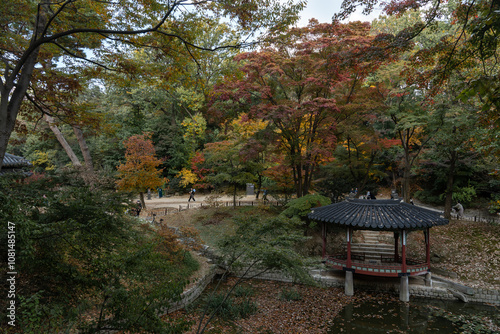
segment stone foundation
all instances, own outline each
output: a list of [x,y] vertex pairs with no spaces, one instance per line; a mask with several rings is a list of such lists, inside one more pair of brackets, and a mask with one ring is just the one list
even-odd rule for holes
[[[466,297],[467,301],[476,303],[500,305],[500,291],[496,290],[482,289],[476,289],[459,285],[455,283],[446,281],[442,279],[432,279],[432,286],[426,286],[427,283],[424,277],[410,277],[409,290],[410,297],[419,297],[444,300],[457,300],[456,292],[459,292]],[[358,289],[377,292],[384,292],[392,294],[399,295],[400,291],[400,278],[389,279],[385,283],[383,278],[378,278],[377,283],[370,279],[365,280],[354,274],[354,295]],[[344,277],[345,273],[341,272],[335,274],[328,270],[311,270],[310,273],[314,280],[322,287],[332,287],[345,288],[345,281]],[[276,271],[269,271],[254,277],[260,279],[288,282],[293,282],[293,278]],[[250,271],[246,276],[258,275],[258,271]],[[232,273],[237,276],[239,273]]]

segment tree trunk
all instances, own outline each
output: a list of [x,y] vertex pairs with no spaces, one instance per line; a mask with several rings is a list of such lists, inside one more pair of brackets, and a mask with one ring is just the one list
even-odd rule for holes
[[140,192],[140,199],[143,211],[144,210],[146,209],[146,205],[144,197],[144,192]]
[[[362,180],[361,183],[357,183],[358,193],[357,197],[364,192],[364,190],[369,178],[369,174],[374,163],[375,158],[377,154],[378,153],[371,152],[370,156],[370,160],[367,167]],[[352,170],[352,165],[351,163],[349,167],[351,170],[351,175],[354,175],[354,172]]]
[[46,114],[45,113],[44,118],[47,122],[51,130],[52,130],[60,144],[61,144],[74,166],[78,167],[82,167],[82,165],[80,161],[58,128],[54,123],[54,119],[50,116]]
[[16,119],[22,102],[29,87],[35,65],[36,64],[40,48],[39,47],[33,48],[35,42],[39,37],[39,32],[43,31],[47,22],[47,17],[45,9],[47,5],[40,5],[40,11],[38,16],[37,25],[34,29],[34,33],[31,42],[30,46],[22,56],[26,56],[24,63],[19,63],[20,67],[3,72],[3,80],[0,84],[0,171],[3,165],[3,161],[11,134],[14,128]]
[[256,199],[258,199],[262,188],[262,174],[259,173],[258,175],[258,179],[256,195]]
[[449,164],[448,173],[447,186],[445,194],[444,217],[447,219],[451,219],[452,200],[453,190],[454,178],[456,163],[458,156],[457,152],[454,149],[451,153],[450,166]]
[[402,141],[405,154],[404,161],[403,180],[402,185],[402,189],[404,202],[409,203],[411,198],[410,189],[411,166],[412,166],[410,154],[410,147],[409,140],[410,136],[407,132],[406,136],[400,135]]
[[405,163],[403,175],[403,185],[402,189],[404,201],[409,204],[411,198],[410,193],[410,181],[411,167],[409,163],[405,159]]
[[73,125],[73,129],[79,144],[82,154],[84,158],[86,168],[88,172],[92,173],[94,172],[92,159],[89,148],[83,135],[83,133],[79,127]]
[[235,210],[236,206],[236,197],[237,187],[237,183],[234,183],[233,192],[233,207]]

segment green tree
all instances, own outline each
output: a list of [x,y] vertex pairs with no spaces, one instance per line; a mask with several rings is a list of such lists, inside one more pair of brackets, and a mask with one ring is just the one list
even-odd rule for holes
[[302,220],[307,220],[307,216],[311,211],[311,209],[331,204],[331,200],[329,198],[316,194],[310,194],[300,198],[294,199],[287,203],[285,209],[282,214],[290,218],[294,217],[298,217]]
[[[23,275],[15,284],[20,297],[17,327],[24,333],[47,333],[76,331],[90,333],[118,330],[134,332],[181,332],[184,327],[182,322],[169,325],[160,318],[161,309],[179,298],[191,273],[197,270],[198,265],[180,245],[172,246],[178,239],[165,236],[137,223],[134,219],[125,214],[126,200],[122,193],[115,191],[113,180],[102,177],[92,185],[88,185],[77,172],[66,174],[54,174],[35,180],[29,178],[22,182],[14,182],[8,177],[1,177],[0,184],[3,190],[0,195],[3,204],[0,208],[0,219],[14,223],[16,234],[16,270]],[[1,252],[7,254],[7,228],[0,230]],[[7,266],[7,257],[1,259],[2,268]],[[3,298],[0,303],[5,311],[7,299]]]
[[[378,34],[379,38],[384,38],[390,42],[387,47],[397,47],[417,41],[423,34],[439,36],[438,32],[445,26],[444,33],[438,38],[429,39],[427,43],[417,43],[421,46],[410,58],[411,63],[404,71],[406,84],[421,89],[426,97],[433,97],[447,89],[447,85],[458,75],[462,84],[460,88],[463,100],[476,99],[481,110],[479,122],[488,136],[488,142],[492,142],[500,124],[497,117],[500,98],[499,89],[498,37],[500,33],[500,4],[495,0],[486,0],[472,1],[458,0],[445,2],[429,0],[417,1],[413,0],[409,1],[399,0],[383,3],[383,12],[389,16],[400,17],[418,9],[420,19],[409,20],[397,27],[397,32],[384,33]],[[381,1],[361,0],[344,0],[342,4],[343,11],[334,17],[334,19],[347,18],[360,4],[368,14]],[[495,143],[492,147],[498,155],[498,147]]]
[[[315,281],[308,275],[304,258],[295,251],[294,247],[297,243],[306,240],[300,228],[301,221],[297,218],[290,219],[283,216],[271,218],[260,215],[248,215],[244,218],[235,219],[236,228],[233,233],[226,234],[218,243],[217,252],[220,256],[220,260],[226,267],[224,276],[236,271],[241,274],[237,282],[228,292],[216,307],[211,308],[205,307],[204,313],[200,318],[197,333],[204,333],[210,323],[233,291],[240,283],[271,270],[278,270],[292,277],[294,281],[311,284]],[[204,320],[207,314],[208,319]]]
[[240,154],[242,146],[241,141],[232,141],[228,140],[224,141],[206,144],[204,152],[205,160],[205,164],[209,166],[211,170],[215,173],[207,178],[214,186],[223,186],[227,184],[232,188],[233,198],[233,204],[236,208],[236,195],[238,186],[244,186],[246,183],[255,181],[255,175],[253,172],[254,162],[250,160],[247,160]]

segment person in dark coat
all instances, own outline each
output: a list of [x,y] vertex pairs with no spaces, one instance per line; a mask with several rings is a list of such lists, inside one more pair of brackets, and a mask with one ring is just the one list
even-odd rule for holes
[[142,205],[140,201],[141,200],[137,200],[136,211],[136,215],[139,216],[141,211],[142,211]]
[[190,194],[190,196],[188,200],[188,202],[191,201],[191,198],[194,202],[195,200],[194,196],[195,194],[195,190],[196,189],[192,188],[189,194]]

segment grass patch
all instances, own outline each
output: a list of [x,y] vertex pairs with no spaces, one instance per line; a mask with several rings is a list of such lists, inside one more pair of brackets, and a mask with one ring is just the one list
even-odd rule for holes
[[243,300],[238,302],[231,296],[226,296],[226,293],[222,292],[214,295],[208,296],[206,299],[206,304],[207,310],[211,313],[215,312],[218,317],[224,320],[232,320],[232,321],[240,319],[245,318],[257,312],[257,308],[256,304],[252,301],[248,299]]
[[[215,247],[218,241],[225,235],[234,233],[235,226],[232,220],[244,217],[255,215],[272,217],[276,215],[256,207],[247,207],[243,206],[234,208],[232,207],[205,208],[198,210],[193,210],[191,216],[186,218],[183,223],[186,226],[193,226],[199,231],[200,237],[207,246]],[[175,226],[172,222],[176,220],[176,215],[172,215],[168,217],[167,225],[171,225]]]
[[297,301],[302,300],[302,296],[300,292],[295,288],[283,288],[280,293],[279,295],[279,299],[281,300],[288,301]]
[[250,286],[246,285],[239,285],[235,287],[233,291],[233,295],[236,297],[248,297],[246,298],[253,296],[255,293],[254,289]]

